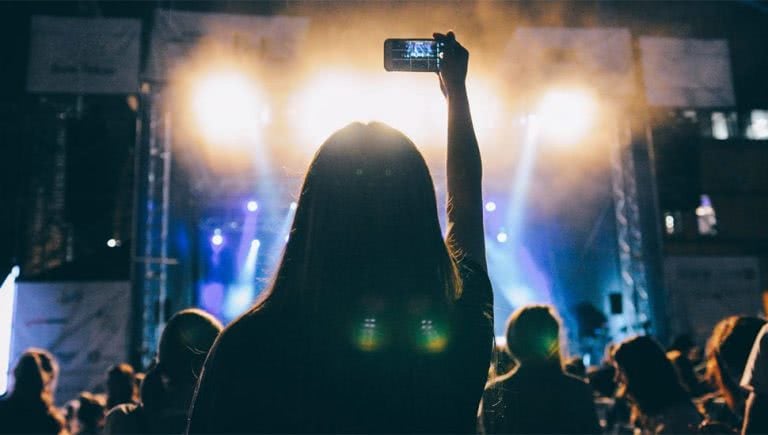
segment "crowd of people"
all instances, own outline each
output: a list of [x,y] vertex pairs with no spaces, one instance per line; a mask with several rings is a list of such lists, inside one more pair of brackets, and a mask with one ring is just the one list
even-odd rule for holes
[[485,261],[481,161],[465,87],[469,54],[450,33],[433,35],[446,47],[438,80],[448,103],[447,186],[447,235],[442,237],[432,177],[419,151],[405,135],[380,123],[353,124],[333,134],[319,149],[305,177],[289,239],[272,284],[248,311],[225,328],[213,317],[198,309],[185,309],[167,320],[153,364],[141,375],[125,362],[112,367],[105,376],[106,393],[84,392],[60,410],[53,404],[58,368],[54,355],[43,349],[24,351],[13,371],[14,387],[0,402],[0,433],[96,434],[101,433],[402,433],[425,432],[456,433],[768,433],[768,325],[760,318],[732,316],[716,325],[702,356],[691,343],[666,350],[651,336],[637,336],[609,346],[601,366],[586,369],[579,358],[564,360],[561,322],[553,307],[541,305],[521,306],[508,320],[505,346],[495,345],[493,334],[493,297]]

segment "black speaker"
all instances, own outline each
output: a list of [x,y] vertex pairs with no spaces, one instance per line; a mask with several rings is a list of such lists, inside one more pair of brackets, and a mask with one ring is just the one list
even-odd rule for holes
[[610,313],[613,315],[623,314],[623,295],[620,293],[609,293]]

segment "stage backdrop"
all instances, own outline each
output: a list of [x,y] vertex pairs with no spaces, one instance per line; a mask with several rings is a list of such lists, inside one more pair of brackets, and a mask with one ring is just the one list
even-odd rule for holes
[[113,282],[23,282],[18,284],[13,326],[12,355],[13,365],[25,348],[36,347],[47,349],[55,355],[60,365],[60,375],[56,397],[58,405],[74,398],[82,391],[90,391],[103,386],[108,368],[113,364],[126,361],[128,342],[128,325],[131,302],[129,281]]

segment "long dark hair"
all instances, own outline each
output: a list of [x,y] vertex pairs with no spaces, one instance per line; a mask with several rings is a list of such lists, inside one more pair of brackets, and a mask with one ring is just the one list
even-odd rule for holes
[[653,338],[646,336],[638,336],[626,340],[621,343],[613,350],[612,357],[623,378],[622,393],[626,394],[641,413],[648,417],[658,415],[673,406],[683,403],[692,403],[689,395],[681,384],[674,367],[661,346]]
[[425,161],[413,143],[400,132],[380,123],[354,123],[335,133],[320,147],[310,166],[302,188],[289,240],[271,287],[251,311],[275,309],[300,315],[327,334],[332,327],[343,327],[339,320],[350,313],[376,309],[381,304],[420,301],[434,305],[430,309],[448,309],[460,295],[461,285],[454,257],[441,234],[433,183]]
[[707,370],[706,374],[707,380],[721,392],[731,410],[738,415],[743,415],[746,394],[738,385],[742,375],[753,344],[759,332],[765,323],[765,320],[755,317],[741,316],[730,316],[717,323],[706,345]]

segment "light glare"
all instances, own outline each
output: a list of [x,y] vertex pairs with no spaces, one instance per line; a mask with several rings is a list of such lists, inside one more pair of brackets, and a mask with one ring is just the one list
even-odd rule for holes
[[244,74],[236,71],[217,71],[204,76],[197,83],[193,92],[192,105],[197,123],[205,140],[218,145],[230,147],[242,147],[250,145],[260,137],[261,125],[268,119],[269,113],[263,103],[255,86]]
[[591,94],[583,90],[575,89],[558,89],[547,92],[540,101],[536,109],[536,116],[541,129],[541,134],[543,138],[557,144],[573,144],[583,139],[594,125],[597,108],[597,102]]

